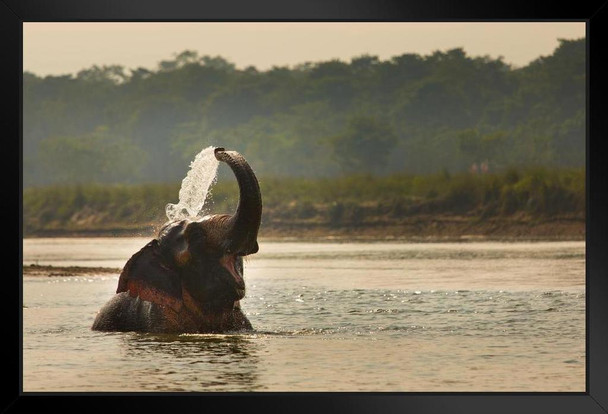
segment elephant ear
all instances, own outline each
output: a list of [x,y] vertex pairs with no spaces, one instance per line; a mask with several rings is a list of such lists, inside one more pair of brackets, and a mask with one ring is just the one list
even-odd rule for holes
[[160,251],[159,242],[155,239],[150,242],[128,260],[121,272],[116,293],[129,292],[130,296],[135,297],[139,296],[141,299],[161,305],[169,306],[173,308],[180,305],[182,298],[182,290],[180,277],[176,271],[172,269],[167,263]]

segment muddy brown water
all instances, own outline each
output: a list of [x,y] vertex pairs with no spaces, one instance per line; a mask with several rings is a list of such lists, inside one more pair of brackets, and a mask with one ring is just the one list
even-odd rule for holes
[[[253,333],[214,335],[162,335],[135,333],[102,333],[89,330],[97,311],[114,293],[119,273],[90,273],[77,276],[23,276],[23,391],[355,391],[585,391],[585,242],[481,243],[336,243],[260,242],[260,251],[245,262],[247,293],[241,305],[255,328]],[[24,239],[24,264],[118,268],[149,239],[139,238]]]

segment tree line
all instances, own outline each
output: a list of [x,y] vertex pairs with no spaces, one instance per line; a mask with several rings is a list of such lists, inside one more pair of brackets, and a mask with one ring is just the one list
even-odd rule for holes
[[360,174],[387,176],[394,174],[421,174],[502,171],[514,167],[578,168],[585,164],[585,39],[562,40],[551,55],[541,57],[521,68],[512,67],[500,58],[469,56],[460,48],[423,55],[409,53],[383,60],[371,55],[356,56],[349,61],[332,60],[261,70],[251,67],[240,69],[222,57],[200,56],[189,49],[159,63],[156,69],[128,69],[122,66],[94,66],[71,75],[41,77],[26,71],[23,78],[23,178],[25,187],[65,184],[111,183],[116,184],[158,183],[180,183],[196,154],[208,145],[221,146],[242,152],[260,177],[326,178]]

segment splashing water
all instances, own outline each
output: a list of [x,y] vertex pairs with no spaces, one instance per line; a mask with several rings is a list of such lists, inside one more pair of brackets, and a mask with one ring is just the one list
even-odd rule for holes
[[219,162],[215,157],[214,152],[215,147],[209,146],[198,153],[190,165],[190,169],[182,182],[179,194],[179,202],[176,204],[167,204],[165,210],[168,220],[178,220],[197,217],[203,206],[209,192],[209,189],[216,179]]

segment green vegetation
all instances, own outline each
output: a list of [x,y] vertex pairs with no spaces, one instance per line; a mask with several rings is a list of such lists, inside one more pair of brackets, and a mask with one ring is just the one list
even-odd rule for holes
[[[424,55],[406,54],[383,61],[374,56],[363,55],[346,62],[334,60],[259,71],[253,67],[239,69],[221,57],[200,56],[188,50],[160,63],[155,70],[95,66],[73,75],[40,77],[25,72],[23,82],[23,219],[25,236],[77,232],[148,235],[165,220],[164,205],[177,202],[180,184],[197,152],[210,145],[237,150],[250,162],[260,180],[264,204],[261,235],[300,235],[303,230],[318,229],[320,234],[377,229],[377,235],[419,234],[423,227],[449,234],[489,234],[509,228],[519,235],[530,234],[526,223],[545,223],[543,234],[551,233],[556,222],[566,223],[558,237],[584,233],[585,199],[585,39],[562,40],[552,55],[540,57],[525,67],[515,69],[497,58],[468,56],[461,48]],[[232,212],[236,203],[236,181],[226,165],[221,168],[208,208],[211,212]]]
[[[128,191],[117,184],[179,183],[188,170],[188,164],[201,149],[211,144],[241,151],[260,177],[271,177],[318,194],[331,187],[336,196],[357,199],[360,185],[349,187],[349,182],[359,181],[381,194],[391,194],[409,209],[414,197],[446,203],[442,174],[453,175],[451,188],[461,188],[465,193],[451,196],[463,211],[479,202],[481,188],[492,187],[490,182],[474,189],[460,174],[469,170],[473,163],[487,165],[491,173],[534,166],[553,168],[582,168],[585,160],[585,39],[562,40],[552,55],[540,57],[526,67],[514,68],[497,58],[468,56],[462,49],[435,52],[429,55],[405,54],[386,60],[366,55],[353,58],[350,62],[334,60],[259,71],[253,67],[239,69],[221,57],[200,56],[188,50],[159,63],[157,70],[129,69],[119,66],[91,67],[73,75],[41,77],[25,72],[23,82],[23,155],[25,188],[64,185],[65,189],[48,189],[49,198],[71,191],[84,197],[106,191],[109,198],[123,193],[124,215],[143,221],[147,215],[141,211],[148,201],[130,201],[135,190],[156,200],[167,200],[153,195],[160,187],[128,187]],[[491,196],[501,210],[521,209],[524,189],[499,186],[500,194]],[[277,185],[283,200],[299,199],[290,186]],[[71,185],[94,183],[116,184],[110,187],[82,187],[79,194]],[[332,179],[354,173],[387,177]],[[54,221],[70,218],[69,207],[62,213],[52,213]],[[349,208],[335,206],[332,214],[343,216]],[[333,201],[323,197],[309,200],[310,204]],[[552,183],[544,181],[548,188],[537,191],[553,193]],[[413,174],[440,174],[420,179]],[[546,207],[532,207],[541,201],[531,201],[527,209]],[[303,207],[302,214],[313,214],[313,210]],[[273,191],[265,191],[265,197],[273,197]],[[26,193],[26,199],[41,190]]]
[[[382,177],[368,175],[313,179],[295,178],[259,178],[264,204],[262,236],[265,230],[293,224],[324,226],[329,228],[398,223],[402,220],[413,217],[462,216],[473,222],[497,217],[508,218],[525,216],[533,220],[566,217],[583,220],[585,215],[585,175],[583,169],[510,169],[498,174],[442,173],[426,175],[394,175]],[[168,202],[176,202],[179,189],[177,184],[121,185],[97,185],[76,185],[30,188],[24,190],[24,236],[42,234],[56,231],[109,231],[148,234],[165,220],[164,207]],[[212,189],[212,198],[207,204],[207,212],[230,212],[234,210],[238,193],[235,180],[220,180]]]

